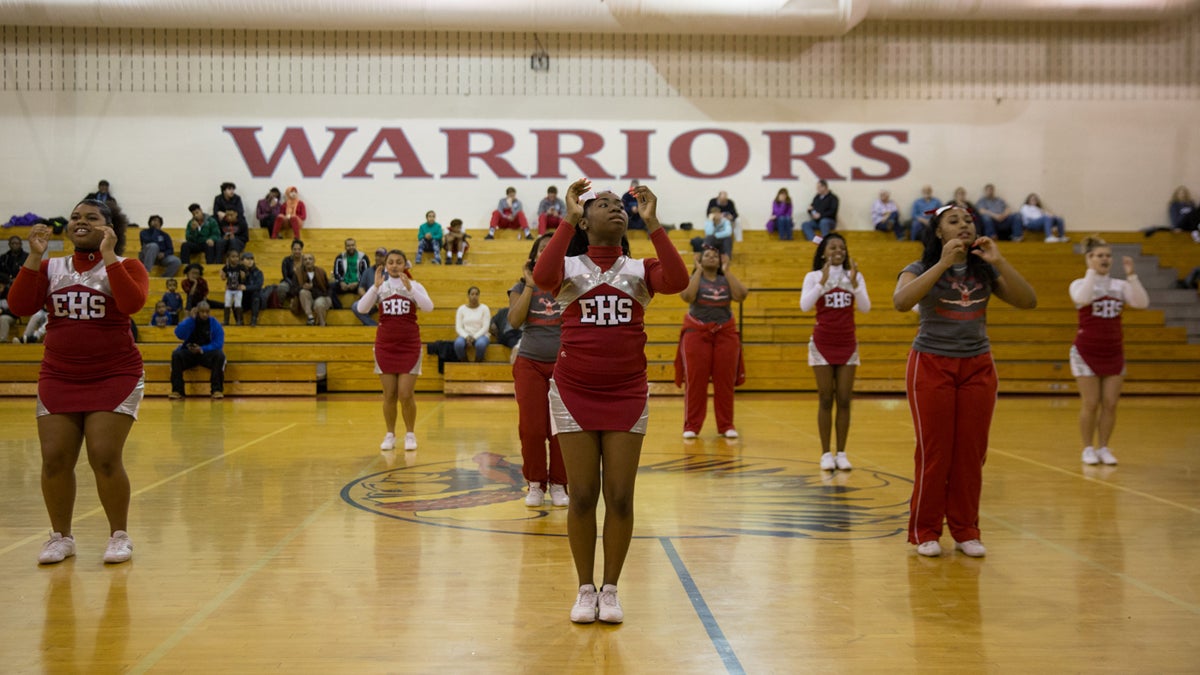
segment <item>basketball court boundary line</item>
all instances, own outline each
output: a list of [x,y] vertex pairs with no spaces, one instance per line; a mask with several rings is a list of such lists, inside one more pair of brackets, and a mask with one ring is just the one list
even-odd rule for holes
[[703,597],[669,537],[660,537],[659,540],[674,568],[677,575],[712,643],[730,675],[744,675],[745,671]]

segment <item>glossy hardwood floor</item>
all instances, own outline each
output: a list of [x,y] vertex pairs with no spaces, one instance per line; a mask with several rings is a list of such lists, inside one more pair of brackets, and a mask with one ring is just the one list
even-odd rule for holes
[[306,399],[146,400],[125,453],[134,491],[130,531],[136,546],[131,563],[107,566],[100,562],[108,532],[85,461],[80,464],[75,529],[79,555],[61,564],[39,567],[35,561],[49,526],[39,492],[39,452],[31,399],[0,400],[0,672],[97,673],[408,673],[1179,672],[1200,670],[1200,403],[1194,398],[1124,398],[1114,444],[1120,467],[1081,467],[1074,398],[1002,398],[998,404],[985,480],[981,523],[989,557],[919,558],[904,539],[912,462],[912,426],[902,397],[858,397],[849,453],[856,469],[830,476],[819,471],[814,396],[745,395],[737,400],[738,442],[717,439],[711,418],[697,442],[681,440],[682,398],[653,397],[638,489],[636,534],[620,587],[627,620],[623,625],[573,625],[567,618],[577,587],[565,538],[564,509],[524,507],[513,400],[507,398],[449,398],[425,394],[418,402],[419,451],[384,455],[378,398],[365,396]]

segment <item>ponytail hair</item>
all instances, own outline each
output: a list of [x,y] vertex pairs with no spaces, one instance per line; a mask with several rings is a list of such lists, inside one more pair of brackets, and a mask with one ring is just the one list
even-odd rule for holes
[[1111,245],[1098,235],[1092,235],[1085,237],[1082,241],[1082,247],[1085,255],[1097,248],[1109,247]]

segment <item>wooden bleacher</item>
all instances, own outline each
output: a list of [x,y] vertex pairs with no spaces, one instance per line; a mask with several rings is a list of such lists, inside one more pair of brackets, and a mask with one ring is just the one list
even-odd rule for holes
[[[348,310],[330,312],[327,327],[311,327],[285,309],[263,310],[258,327],[227,327],[226,395],[315,395],[319,392],[378,392],[379,382],[373,371],[372,346],[375,328],[362,326]],[[753,291],[739,309],[748,379],[742,391],[814,391],[816,386],[806,359],[806,345],[814,323],[813,313],[800,313],[797,299],[804,274],[810,270],[814,247],[805,241],[779,242],[756,230],[736,246],[734,271]],[[994,300],[988,324],[1003,393],[1062,393],[1076,391],[1066,358],[1076,327],[1076,313],[1067,294],[1068,283],[1082,274],[1084,263],[1071,244],[1001,243],[1003,252],[1038,290],[1039,308],[1022,312]],[[918,322],[915,313],[896,313],[890,300],[897,271],[920,255],[917,243],[896,243],[888,234],[858,231],[843,233],[868,285],[874,306],[870,313],[857,315],[862,366],[858,368],[857,391],[902,393],[905,360]],[[470,285],[480,286],[484,302],[495,310],[507,305],[506,292],[516,280],[531,243],[503,231],[495,241],[475,236],[466,266],[422,264],[412,271],[431,293],[436,309],[419,317],[424,342],[454,339],[454,313]],[[1124,316],[1128,374],[1123,390],[1128,393],[1200,394],[1200,345],[1187,345],[1184,328],[1166,326],[1161,310],[1129,311]],[[508,348],[492,344],[485,363],[448,363],[439,375],[436,358],[426,355],[417,391],[453,394],[509,394],[512,390]],[[649,372],[652,394],[675,394],[673,360],[685,304],[676,297],[657,297],[646,314]],[[172,329],[146,327],[154,303],[165,289],[165,278],[151,277],[151,301],[137,318],[146,370],[148,396],[168,394],[170,353],[178,344]],[[379,245],[398,246],[411,254],[416,230],[311,230],[304,231],[306,247],[328,271],[346,236],[356,237],[360,251],[371,252]],[[42,345],[4,345],[0,368],[0,395],[33,395]],[[1139,244],[1165,261],[1185,266],[1196,257],[1167,233],[1144,239],[1140,233],[1103,233],[1113,243]],[[255,229],[250,246],[269,283],[278,282],[280,261],[289,254],[289,240],[266,240],[264,231]],[[200,368],[187,372],[188,395],[207,395],[208,371]],[[215,299],[222,299],[218,265],[208,265],[205,274]],[[671,236],[681,251],[687,251],[692,232],[672,231]],[[649,244],[635,233],[634,255],[651,255]],[[183,232],[167,229],[178,242]]]

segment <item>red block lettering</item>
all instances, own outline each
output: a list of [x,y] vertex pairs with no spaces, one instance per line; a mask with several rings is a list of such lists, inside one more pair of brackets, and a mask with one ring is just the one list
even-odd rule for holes
[[[802,161],[817,178],[827,180],[844,180],[845,177],[840,174],[827,162],[821,158],[833,151],[835,147],[835,140],[829,134],[813,131],[763,131],[769,140],[769,173],[762,178],[766,180],[795,180],[799,178],[791,169],[795,160]],[[812,148],[808,153],[794,154],[792,147],[792,139],[797,136],[808,138],[812,143]]]
[[907,174],[910,168],[910,162],[906,157],[878,147],[873,144],[874,139],[881,136],[891,137],[904,144],[908,143],[908,132],[899,130],[891,131],[884,130],[863,133],[855,137],[852,142],[852,149],[860,156],[878,161],[886,165],[888,169],[886,173],[878,175],[869,175],[856,166],[851,168],[851,178],[855,180],[862,180],[881,181],[897,179]]
[[[474,158],[482,160],[498,178],[525,178],[502,155],[512,150],[515,144],[513,136],[507,132],[499,129],[441,129],[447,137],[448,160],[447,164],[448,168],[442,178],[478,178],[470,170],[470,160]],[[484,151],[472,152],[470,148],[470,139],[473,134],[488,135],[492,140],[492,147]]]
[[333,134],[333,138],[321,158],[317,159],[304,129],[297,127],[290,127],[285,130],[268,160],[257,140],[257,134],[263,127],[224,127],[223,130],[231,135],[251,175],[257,178],[269,177],[273,175],[285,151],[290,150],[302,175],[307,178],[321,178],[345,141],[349,136],[358,130],[353,127],[339,128],[329,127],[325,129]]
[[[356,166],[349,172],[343,175],[344,178],[370,178],[374,176],[366,171],[371,163],[390,161],[400,165],[400,172],[394,174],[394,178],[434,178],[431,174],[424,168],[402,129],[398,128],[382,128]],[[393,155],[389,157],[377,157],[376,154],[385,143],[391,150]]]
[[[693,178],[725,178],[741,172],[749,163],[750,151],[747,141],[737,133],[720,129],[700,129],[681,134],[671,144],[669,151],[669,160],[673,168],[682,175]],[[721,138],[727,147],[727,160],[724,168],[715,173],[706,174],[697,170],[692,160],[692,148],[697,138],[706,134],[712,134]]]
[[[538,168],[534,178],[565,178],[566,176],[561,170],[561,159],[568,159],[574,162],[584,176],[594,179],[612,179],[615,175],[608,173],[592,156],[604,148],[604,137],[597,133],[585,130],[568,130],[532,129],[532,133],[538,138]],[[565,133],[581,138],[581,150],[564,154],[560,146],[561,138]]]

